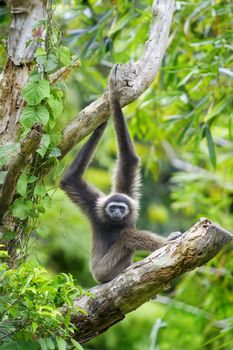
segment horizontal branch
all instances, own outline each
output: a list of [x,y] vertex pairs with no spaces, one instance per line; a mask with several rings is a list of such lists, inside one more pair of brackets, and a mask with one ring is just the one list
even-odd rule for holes
[[132,265],[113,280],[105,284],[94,287],[90,291],[95,297],[85,295],[79,298],[75,304],[86,311],[87,315],[81,314],[72,316],[72,319],[78,330],[74,337],[81,343],[84,343],[100,334],[116,323],[123,319],[127,313],[131,312],[150,299],[155,297],[159,293],[164,290],[179,276],[190,270],[202,265],[215,256],[224,245],[233,240],[233,235],[206,219],[202,219],[181,236],[173,241],[169,241],[166,245],[154,252],[143,260]]
[[[116,79],[118,87],[121,106],[125,106],[132,102],[146,90],[153,81],[160,67],[166,48],[174,7],[174,0],[154,0],[152,7],[152,24],[149,38],[145,46],[144,54],[137,62],[124,64],[118,67]],[[62,141],[59,147],[63,156],[76,144],[95,129],[109,117],[109,111],[108,90],[106,90],[104,94],[97,100],[82,110],[66,127],[63,131]]]
[[11,163],[8,169],[4,182],[2,186],[0,198],[0,220],[4,214],[9,207],[12,202],[15,193],[17,181],[25,167],[27,166],[30,156],[35,152],[39,145],[43,134],[43,127],[39,124],[35,124],[32,130],[22,142],[20,146],[20,150],[16,157]]

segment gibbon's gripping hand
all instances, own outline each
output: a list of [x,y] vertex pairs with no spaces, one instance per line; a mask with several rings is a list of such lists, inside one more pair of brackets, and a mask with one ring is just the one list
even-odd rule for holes
[[116,64],[112,69],[110,73],[109,79],[108,84],[109,82],[109,91],[110,99],[115,99],[119,100],[119,90],[117,86],[117,81],[116,77],[119,64]]

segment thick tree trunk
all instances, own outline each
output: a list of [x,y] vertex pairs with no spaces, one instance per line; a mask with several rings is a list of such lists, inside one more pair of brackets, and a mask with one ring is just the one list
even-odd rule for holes
[[21,90],[27,81],[34,53],[38,46],[38,39],[45,36],[45,30],[40,21],[47,19],[47,0],[8,0],[7,3],[10,9],[12,18],[9,37],[8,40],[7,60],[0,79],[0,145],[10,142],[14,142],[16,138],[19,126],[19,118],[24,105],[24,101],[21,95]]

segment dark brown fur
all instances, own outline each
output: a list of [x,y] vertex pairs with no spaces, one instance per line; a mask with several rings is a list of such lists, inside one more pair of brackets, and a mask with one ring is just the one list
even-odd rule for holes
[[[101,283],[109,281],[115,277],[131,264],[135,250],[142,249],[149,251],[153,251],[164,245],[166,239],[156,234],[145,231],[136,230],[135,226],[138,213],[139,189],[139,159],[135,152],[119,102],[115,85],[116,66],[112,71],[109,82],[109,98],[118,147],[118,158],[116,171],[114,176],[113,187],[110,196],[107,197],[102,193],[85,182],[82,176],[89,163],[106,126],[106,122],[96,129],[75,159],[63,177],[61,183],[61,188],[65,190],[69,197],[82,209],[89,219],[92,225],[93,237],[91,260],[90,266],[93,275],[96,280]],[[107,202],[112,201],[122,201],[129,206],[130,212],[125,219],[119,222],[112,222],[103,210]]]

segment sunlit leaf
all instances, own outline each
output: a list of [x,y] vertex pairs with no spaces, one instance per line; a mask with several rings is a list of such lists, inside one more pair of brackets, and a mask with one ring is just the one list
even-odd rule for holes
[[25,87],[23,88],[22,93],[23,96],[29,105],[38,105],[44,98],[49,97],[50,93],[50,88],[49,81],[45,80],[29,80]]

